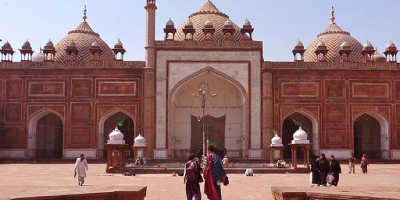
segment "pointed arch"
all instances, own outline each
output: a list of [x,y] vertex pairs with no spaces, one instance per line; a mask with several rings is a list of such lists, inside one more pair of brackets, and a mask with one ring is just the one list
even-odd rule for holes
[[[32,114],[28,119],[29,123],[28,124],[28,157],[31,158],[35,158],[36,156],[36,136],[37,124],[40,119],[49,114],[52,113],[59,117],[61,120],[63,124],[63,143],[65,147],[65,120],[63,116],[61,114],[54,110],[47,107],[39,110]],[[65,155],[65,149],[63,149],[63,158]]]
[[390,146],[390,139],[389,134],[390,136],[389,120],[381,113],[377,111],[372,109],[368,109],[368,110],[363,111],[358,114],[354,116],[352,123],[352,128],[353,148],[354,151],[354,127],[353,129],[354,124],[359,117],[365,114],[366,114],[372,117],[378,121],[380,125],[380,134],[381,146],[382,158],[385,159],[389,159],[390,151],[389,152]]
[[102,152],[105,148],[104,147],[105,142],[106,144],[106,140],[104,137],[104,124],[107,119],[115,114],[119,113],[119,112],[123,113],[132,119],[132,120],[134,124],[134,130],[136,130],[136,126],[137,126],[136,122],[136,118],[130,113],[126,110],[118,107],[116,107],[112,109],[103,114],[98,122],[98,156],[100,157],[103,155]]
[[283,124],[286,118],[295,113],[298,113],[308,118],[312,123],[312,132],[313,130],[312,137],[312,141],[309,141],[312,143],[312,147],[313,151],[316,155],[318,155],[319,149],[319,124],[316,116],[310,112],[302,108],[298,109],[296,109],[290,112],[283,117],[281,121],[281,129],[283,132]]

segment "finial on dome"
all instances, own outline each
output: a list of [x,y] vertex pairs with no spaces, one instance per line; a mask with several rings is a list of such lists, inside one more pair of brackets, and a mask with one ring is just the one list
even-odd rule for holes
[[84,14],[83,19],[85,23],[87,18],[86,11],[87,13],[86,5],[84,5]]
[[335,10],[334,12],[334,8],[332,5],[331,18],[332,23],[335,23],[335,14],[334,16]]

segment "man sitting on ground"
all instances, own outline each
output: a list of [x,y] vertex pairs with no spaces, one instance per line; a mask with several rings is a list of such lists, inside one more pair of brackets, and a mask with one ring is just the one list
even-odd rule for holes
[[286,164],[284,160],[280,158],[279,158],[277,162],[277,167],[280,168],[285,168]]

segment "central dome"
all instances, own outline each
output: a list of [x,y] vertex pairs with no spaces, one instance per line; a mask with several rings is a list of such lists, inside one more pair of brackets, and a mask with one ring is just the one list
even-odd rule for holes
[[363,58],[361,52],[363,48],[362,44],[350,35],[350,33],[343,30],[334,22],[334,16],[332,16],[332,22],[324,32],[319,34],[315,40],[309,44],[305,52],[304,57],[304,61],[309,62],[318,62],[317,56],[315,52],[319,43],[324,43],[328,49],[328,53],[326,55],[326,60],[329,62],[340,62],[341,58],[339,52],[343,43],[347,43],[350,47],[352,51],[349,57],[350,62],[362,62]]
[[193,23],[194,30],[196,31],[192,40],[199,41],[205,40],[205,36],[203,32],[203,29],[206,22],[211,22],[215,29],[215,32],[212,38],[217,41],[222,41],[224,38],[223,29],[226,22],[231,23],[235,30],[233,34],[233,39],[237,41],[242,40],[241,28],[234,23],[229,19],[229,16],[221,12],[212,2],[208,0],[199,11],[189,16],[189,19],[182,23],[177,29],[175,37],[175,41],[185,41],[185,35],[182,29],[189,23]]
[[113,52],[107,44],[101,39],[99,34],[94,32],[87,22],[83,21],[75,30],[70,31],[67,36],[57,43],[55,47],[56,49],[56,54],[55,61],[63,61],[68,60],[69,56],[65,50],[70,43],[74,43],[77,48],[79,52],[76,57],[77,61],[88,61],[92,59],[89,49],[95,41],[102,50],[100,57],[100,61],[110,61],[115,60],[115,56]]

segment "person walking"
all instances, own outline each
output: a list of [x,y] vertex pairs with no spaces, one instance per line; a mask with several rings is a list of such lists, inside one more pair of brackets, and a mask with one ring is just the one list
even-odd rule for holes
[[363,154],[363,156],[361,160],[361,166],[363,174],[367,174],[368,170],[369,161],[366,155],[367,154]]
[[194,196],[196,200],[201,200],[200,182],[201,176],[200,171],[201,169],[200,165],[196,160],[196,158],[195,154],[191,153],[190,155],[189,153],[189,160],[186,164],[184,170],[184,184],[186,184],[186,192],[187,200],[192,200]]
[[320,181],[321,187],[325,187],[327,186],[327,182],[326,180],[329,170],[329,164],[325,156],[326,155],[322,153],[318,162],[318,169],[320,177]]
[[75,177],[77,173],[78,177],[78,181],[80,186],[82,186],[84,183],[84,179],[86,176],[86,171],[88,171],[88,165],[87,160],[84,156],[84,154],[81,154],[79,158],[77,158],[75,165],[75,167],[74,172],[75,170],[75,174],[74,178]]
[[321,182],[318,165],[319,161],[318,156],[317,157],[314,153],[311,160],[311,187],[314,187],[314,185],[320,186]]
[[221,187],[221,183],[224,183],[226,175],[226,174],[223,167],[222,161],[219,155],[215,154],[215,149],[213,145],[208,146],[208,154],[206,158],[204,160],[204,177],[205,181],[204,192],[207,196],[208,199],[213,200],[222,200]]
[[329,170],[329,172],[332,176],[333,174],[334,179],[331,184],[332,185],[337,186],[339,181],[339,174],[341,174],[341,169],[340,164],[335,158],[332,154],[330,157]]
[[352,171],[354,175],[355,173],[355,163],[356,159],[353,154],[352,152],[349,158],[349,173],[350,175]]

